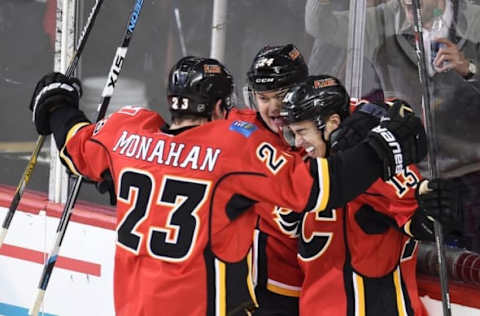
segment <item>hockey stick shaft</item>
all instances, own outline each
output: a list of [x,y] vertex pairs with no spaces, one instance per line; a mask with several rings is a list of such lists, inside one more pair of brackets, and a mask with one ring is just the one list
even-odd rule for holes
[[[29,315],[37,315],[42,303],[52,272],[57,260],[58,254],[66,232],[67,227],[71,217],[74,205],[78,196],[83,179],[80,175],[75,180],[73,187],[68,197],[63,210],[57,230],[57,234],[54,246],[43,269],[36,296],[34,303],[29,311]],[[120,73],[127,53],[128,47],[140,14],[140,12],[143,6],[144,0],[135,0],[135,4],[131,12],[121,45],[117,49],[102,95],[102,101],[98,109],[97,122],[104,118]]]
[[[2,246],[14,215],[23,194],[25,188],[29,181],[33,171],[36,165],[38,156],[46,138],[44,135],[40,135],[37,139],[34,150],[31,155],[30,159],[17,187],[13,198],[6,216],[3,222],[0,234],[0,247]],[[67,69],[66,74],[67,77],[71,77],[78,65],[79,60],[87,41],[101,7],[104,0],[97,0],[91,10],[86,23],[80,35],[77,48]]]
[[[436,179],[439,175],[438,171],[436,157],[436,141],[432,111],[430,107],[430,93],[425,50],[423,39],[423,31],[420,0],[413,0],[415,38],[420,84],[421,82],[423,90],[422,99],[422,109],[427,132],[428,146],[428,164],[431,176]],[[436,220],[434,224],[435,236],[435,243],[437,254],[439,270],[439,274],[442,296],[442,307],[444,316],[451,316],[451,306],[449,292],[447,267],[446,264],[445,248],[443,242],[443,234],[441,224]]]

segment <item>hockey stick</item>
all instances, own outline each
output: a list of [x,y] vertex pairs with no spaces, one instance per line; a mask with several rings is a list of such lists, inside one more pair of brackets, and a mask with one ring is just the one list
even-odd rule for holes
[[[31,155],[30,159],[18,185],[8,211],[2,225],[0,233],[0,249],[3,244],[5,238],[16,210],[23,194],[25,188],[30,179],[32,173],[36,165],[38,156],[46,138],[44,135],[40,135],[37,139],[34,150]],[[67,69],[66,74],[67,77],[71,77],[73,74],[78,64],[81,54],[82,53],[101,7],[104,0],[96,0],[96,1],[90,12],[88,19],[79,38],[77,48]]]
[[[420,0],[413,0],[414,18],[414,26],[416,50],[419,73],[419,79],[423,89],[422,100],[422,108],[427,132],[428,146],[428,165],[431,177],[438,178],[438,173],[436,157],[436,152],[435,133],[433,123],[433,114],[430,107],[430,93],[428,77],[426,66],[426,60],[425,49],[423,39],[421,9]],[[451,316],[451,306],[449,293],[447,267],[446,266],[445,248],[443,242],[443,234],[441,224],[437,221],[434,222],[435,238],[435,242],[439,268],[439,274],[441,287],[443,316]]]
[[[63,241],[66,231],[69,222],[72,214],[73,207],[76,201],[82,183],[83,177],[79,176],[75,181],[72,190],[68,196],[57,229],[57,234],[55,244],[43,269],[36,296],[33,306],[29,309],[29,315],[37,315],[42,304],[46,289],[58,256],[59,250]],[[114,91],[114,88],[120,74],[128,48],[144,2],[144,0],[135,0],[134,6],[130,14],[121,45],[117,49],[105,86],[102,93],[102,101],[97,110],[97,122],[104,118],[109,104]]]

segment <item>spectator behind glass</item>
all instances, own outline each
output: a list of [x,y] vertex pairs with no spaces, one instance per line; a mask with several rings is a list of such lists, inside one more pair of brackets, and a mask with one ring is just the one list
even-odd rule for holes
[[[348,26],[348,16],[349,0],[337,0],[330,3],[323,1],[312,1],[308,0],[305,12],[305,24],[306,32],[314,38],[313,45],[308,63],[308,66],[311,74],[321,74],[325,73],[332,74],[345,83],[346,75],[347,46],[348,42],[347,29],[341,29],[342,36],[336,36],[331,39],[325,38],[325,33],[330,33],[334,36],[337,31],[334,23],[332,24],[323,23],[319,24],[318,18],[318,14],[321,14],[320,10],[339,12],[343,11],[345,26]],[[363,70],[364,76],[371,77],[375,77],[374,68],[370,59],[364,58]],[[364,82],[362,87],[363,97],[377,90],[382,90],[379,85]],[[385,1],[383,0],[367,0],[367,7],[373,7]],[[377,99],[383,101],[383,96]],[[326,29],[321,29],[318,27],[326,27]]]
[[[463,206],[465,210],[467,239],[458,244],[480,252],[480,202],[476,202],[480,196],[480,149],[478,145],[480,138],[480,128],[474,118],[480,117],[480,85],[478,81],[479,76],[480,46],[480,7],[465,0],[422,0],[426,60],[431,61],[430,45],[431,41],[430,31],[435,9],[441,9],[441,16],[445,23],[444,38],[438,40],[443,46],[433,60],[434,65],[429,65],[429,78],[431,107],[434,113],[438,167],[441,177],[459,177],[467,187],[463,196]],[[365,36],[365,58],[372,61],[375,69],[375,77],[368,72],[364,72],[364,86],[381,86],[387,98],[393,96],[399,97],[416,107],[417,114],[421,112],[422,87],[419,82],[413,29],[412,0],[391,0],[367,9]],[[341,46],[348,34],[348,11],[334,11],[334,5],[328,1],[308,0],[306,6],[306,23],[307,31],[316,36],[316,40],[335,46]],[[426,162],[419,165],[425,176],[427,169]],[[331,33],[325,30],[336,30]],[[312,54],[312,58],[318,58]]]

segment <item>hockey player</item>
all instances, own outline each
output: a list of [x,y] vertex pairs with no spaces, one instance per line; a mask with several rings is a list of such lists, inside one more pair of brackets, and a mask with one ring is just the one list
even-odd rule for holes
[[[300,315],[344,316],[351,315],[427,315],[419,298],[416,280],[416,257],[417,241],[400,231],[409,226],[418,206],[415,197],[415,189],[419,182],[420,177],[417,169],[412,165],[388,181],[378,180],[362,194],[342,208],[330,209],[320,213],[313,211],[304,214],[299,227],[298,261],[304,274],[300,303]],[[363,101],[356,105],[356,111],[349,117],[350,99],[343,85],[334,77],[324,75],[310,77],[287,93],[281,115],[287,122],[296,146],[304,149],[310,158],[326,157],[333,152],[347,149],[362,140],[367,132],[386,111],[380,106]],[[415,227],[412,231],[420,237],[424,235]]]
[[[259,308],[255,311],[254,315],[286,315],[290,316],[298,314],[298,299],[300,295],[303,276],[297,261],[297,226],[301,215],[291,210],[276,206],[263,203],[256,203],[255,208],[260,215],[254,235],[254,253],[253,276]],[[279,46],[266,46],[257,53],[247,74],[250,93],[250,103],[254,105],[258,112],[257,116],[264,124],[270,132],[280,137],[283,121],[280,115],[282,100],[287,90],[307,78],[308,70],[303,58],[297,48],[291,44]],[[378,124],[377,118],[374,125]]]
[[[72,171],[94,181],[101,181],[101,176],[107,168],[112,174],[117,200],[117,232],[114,286],[116,315],[245,315],[255,304],[249,269],[249,251],[257,214],[248,210],[257,200],[298,210],[322,210],[341,205],[364,190],[380,176],[388,177],[401,169],[403,165],[424,158],[426,149],[424,129],[418,118],[396,106],[389,112],[389,119],[379,125],[383,132],[389,134],[399,146],[391,150],[392,139],[372,130],[366,142],[332,159],[315,159],[307,166],[297,154],[284,151],[279,138],[264,127],[255,114],[232,111],[228,119],[210,122],[215,104],[228,105],[232,82],[223,65],[212,59],[185,57],[172,68],[169,76],[168,103],[174,121],[169,128],[160,129],[163,122],[157,113],[143,108],[125,107],[96,124],[91,124],[77,107],[81,93],[80,82],[57,73],[45,75],[36,86],[31,104],[35,126],[40,134],[47,135],[53,132],[62,160]],[[362,161],[362,170],[352,169],[353,161]],[[346,181],[354,171],[359,178],[355,181]],[[400,156],[404,163],[394,163]]]
[[[284,315],[293,316],[298,314],[298,299],[303,278],[296,259],[297,247],[296,226],[301,214],[271,204],[257,203],[254,208],[260,216],[254,234],[253,279],[259,308],[255,311],[254,315]],[[280,139],[283,121],[280,116],[280,112],[283,98],[288,89],[307,78],[308,74],[308,69],[303,57],[297,48],[291,44],[277,46],[264,46],[256,55],[247,74],[250,106],[256,109],[258,119],[270,133]],[[285,143],[286,151],[290,147]]]

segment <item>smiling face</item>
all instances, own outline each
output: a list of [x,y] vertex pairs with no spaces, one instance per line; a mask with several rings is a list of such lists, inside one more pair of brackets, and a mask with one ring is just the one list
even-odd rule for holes
[[280,110],[282,106],[282,101],[284,97],[287,90],[285,89],[281,89],[277,90],[269,91],[264,91],[260,92],[258,91],[254,92],[256,104],[261,117],[269,128],[274,132],[278,134],[283,126],[283,120],[279,117]]
[[325,157],[326,153],[326,144],[323,139],[321,130],[320,132],[316,125],[313,121],[309,120],[291,123],[288,126],[294,136],[295,142],[295,147],[299,148],[303,148],[307,152],[308,156],[314,158]]
[[309,157],[314,158],[324,158],[327,154],[327,142],[332,132],[339,127],[341,120],[340,116],[335,113],[328,117],[322,130],[319,130],[316,122],[312,120],[304,120],[302,121],[289,123],[287,127],[290,130],[294,137],[295,143],[295,147],[304,149]]

